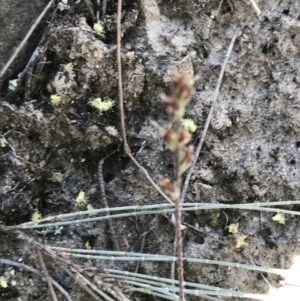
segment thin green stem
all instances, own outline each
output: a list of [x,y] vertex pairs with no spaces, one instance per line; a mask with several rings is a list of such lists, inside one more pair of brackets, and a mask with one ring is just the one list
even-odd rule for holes
[[[140,211],[144,210],[155,209],[159,206],[161,209],[155,213],[165,213],[165,209],[173,208],[175,204],[166,203],[162,204],[158,204],[141,206],[128,206],[96,209],[76,212],[72,213],[62,214],[54,216],[50,216],[36,221],[32,221],[24,223],[18,226],[19,229],[22,225],[22,229],[26,226],[39,224],[43,222],[60,220],[72,217],[87,215],[94,215],[100,213],[104,213],[111,212],[132,210],[136,211],[140,210]],[[295,205],[300,204],[300,199],[299,201],[295,200],[296,201],[284,201],[266,202],[262,203],[258,202],[256,203],[236,204],[232,205],[228,204],[194,203],[181,203],[180,205],[182,209],[180,210],[184,210],[189,207],[193,210],[221,209],[236,209],[259,210],[263,210],[262,206],[272,206],[291,205]],[[271,212],[292,214],[298,215],[296,211],[285,211],[281,209],[277,209]],[[137,214],[132,212],[130,216]],[[257,207],[261,208],[253,209]]]
[[[236,297],[249,298],[257,300],[265,300],[265,296],[260,294],[252,294],[230,290],[225,291],[221,290],[222,291],[217,291],[197,290],[185,289],[185,294],[197,296],[201,296],[199,297],[210,295],[229,297]],[[154,291],[162,293],[171,296],[173,291],[174,292],[178,292],[181,290],[177,287],[171,286],[161,288],[159,287],[148,284],[141,283],[136,281],[129,280],[125,280],[121,282],[127,283],[131,285],[138,286],[149,290],[153,292]],[[157,285],[156,282],[155,285]]]
[[160,297],[164,299],[166,299],[174,301],[178,301],[178,295],[177,297],[174,293],[172,296],[170,296],[153,291],[148,289],[142,288],[136,288],[130,287],[128,288],[132,291],[135,291],[148,294]]
[[[149,211],[145,211],[125,213],[117,214],[108,216],[92,217],[84,219],[71,220],[67,221],[63,221],[52,223],[39,224],[40,221],[35,221],[35,224],[22,224],[17,226],[13,226],[12,228],[21,229],[38,228],[51,227],[89,222],[97,221],[106,220],[110,218],[122,218],[126,217],[146,215],[161,214],[174,213],[175,209],[173,207],[168,209],[162,209]],[[180,211],[193,211],[213,209],[244,209],[262,211],[287,214],[296,215],[300,215],[300,212],[296,211],[287,210],[274,208],[270,208],[260,207],[259,205],[255,206],[255,203],[250,204],[246,205],[237,205],[211,204],[195,203],[194,206],[182,206]],[[298,200],[295,204],[300,202]],[[265,205],[269,205],[267,202]]]
[[[171,282],[169,285],[163,282],[153,281],[149,281],[151,280],[141,278],[118,275],[112,274],[114,275],[106,275],[112,277],[113,277],[117,279],[123,279],[127,281],[132,281],[139,282],[151,285],[152,286],[156,286],[163,287],[169,290],[170,291],[174,291],[174,286]],[[202,290],[203,289],[210,289],[211,287],[211,291],[217,292],[219,295],[223,295],[228,294],[233,292],[232,290],[222,289],[223,288],[218,288],[211,286],[207,286],[203,285]],[[242,292],[234,291],[235,296],[239,296],[238,297],[246,295],[247,293]],[[211,294],[211,292],[205,290],[205,294]],[[197,284],[192,283],[191,287],[192,286],[196,286]],[[185,282],[185,286],[188,286],[187,282]],[[189,291],[185,289],[185,293]],[[201,283],[197,285],[202,286]],[[178,284],[178,281],[176,281],[176,284]]]
[[[148,255],[146,256],[119,256],[121,257],[115,256],[102,256],[81,254],[61,252],[59,253],[64,257],[70,257],[91,259],[95,259],[109,261],[147,261],[170,262],[177,262],[177,257],[171,256],[166,256],[154,254],[152,257]],[[236,268],[242,268],[257,271],[270,273],[285,276],[286,274],[286,270],[274,268],[262,267],[252,265],[244,264],[229,262],[214,260],[195,258],[189,258],[183,257],[183,262],[195,263],[214,264],[212,265],[228,266]]]

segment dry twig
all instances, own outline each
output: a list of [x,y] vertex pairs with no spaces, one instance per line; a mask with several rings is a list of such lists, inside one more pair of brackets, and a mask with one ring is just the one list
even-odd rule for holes
[[126,135],[125,118],[124,114],[123,93],[122,77],[121,54],[121,24],[122,4],[122,0],[118,0],[117,24],[117,54],[118,74],[118,78],[119,100],[119,106],[121,126],[122,135],[123,141],[123,145],[125,154],[129,157],[136,166],[144,175],[147,179],[152,185],[159,193],[166,200],[170,203],[173,204],[173,203],[170,199],[159,187],[153,180],[150,176],[146,169],[139,164],[132,154],[130,148],[128,144]]
[[21,50],[33,32],[44,16],[50,7],[53,5],[54,1],[55,0],[51,0],[43,11],[35,22],[32,26],[28,32],[25,37],[15,51],[0,73],[0,78],[2,77]]

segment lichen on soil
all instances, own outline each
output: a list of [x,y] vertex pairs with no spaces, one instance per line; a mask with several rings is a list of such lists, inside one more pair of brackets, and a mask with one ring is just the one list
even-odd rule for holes
[[[248,1],[224,1],[219,9],[220,1],[203,1],[181,0],[174,1],[144,0],[124,3],[125,14],[123,20],[122,55],[126,124],[129,144],[139,163],[146,168],[155,181],[166,176],[172,177],[173,168],[172,155],[162,142],[151,121],[166,124],[170,122],[159,97],[163,92],[167,94],[174,71],[183,71],[191,78],[197,77],[194,94],[185,116],[194,120],[198,128],[193,135],[193,144],[197,145],[207,117],[219,73],[228,46],[237,26],[241,27],[241,33],[236,42],[227,67],[210,127],[185,200],[233,204],[259,201],[296,200],[300,191],[300,129],[299,125],[300,67],[300,18],[297,1],[256,1],[263,13],[257,18]],[[44,36],[47,42],[47,81],[38,93],[30,91],[28,100],[9,95],[0,102],[0,132],[7,142],[0,150],[0,216],[3,223],[13,225],[30,220],[32,213],[37,210],[44,216],[78,211],[73,201],[80,191],[85,191],[91,205],[96,208],[103,207],[97,177],[98,162],[105,157],[104,172],[108,202],[111,207],[163,203],[162,199],[122,151],[118,105],[106,112],[98,112],[87,103],[97,97],[118,100],[115,27],[107,27],[104,35],[100,36],[93,32],[91,20],[82,3],[69,13],[63,13],[49,25]],[[285,224],[272,222],[272,214],[255,211],[227,210],[215,211],[183,213],[183,221],[199,229],[184,232],[184,257],[195,257],[280,268],[290,268],[296,255],[300,254],[299,217],[287,215]],[[144,233],[147,232],[143,252],[159,254],[173,254],[174,227],[166,217],[159,215],[112,220],[121,250],[139,252]],[[281,277],[235,268],[195,264],[185,264],[185,280],[199,282],[251,293],[269,293],[269,284],[264,280],[265,276],[274,289],[284,285]],[[77,226],[65,226],[58,235],[31,230],[28,234],[49,245],[83,248],[87,241],[95,249],[112,249],[113,245],[107,222],[93,222]],[[7,289],[0,288],[0,300],[39,300],[47,295],[47,285],[35,276],[16,268],[1,265],[0,274],[17,283]],[[1,232],[0,257],[9,258],[39,268],[37,257],[30,246]],[[49,259],[45,258],[50,274],[77,300],[86,300],[86,296],[73,281]],[[166,277],[170,277],[170,265],[166,263],[140,263],[139,273]],[[134,271],[136,262],[117,263],[77,260],[81,265],[88,264],[98,268],[113,267]],[[236,234],[229,233],[226,226],[239,222],[239,235],[246,236],[245,245],[236,248]],[[54,94],[64,96],[64,103],[60,106],[53,106],[49,97]],[[110,19],[114,21],[117,1],[109,1]],[[56,171],[63,175],[62,183],[51,181],[51,177]],[[63,65],[73,63],[73,71],[66,72]]]

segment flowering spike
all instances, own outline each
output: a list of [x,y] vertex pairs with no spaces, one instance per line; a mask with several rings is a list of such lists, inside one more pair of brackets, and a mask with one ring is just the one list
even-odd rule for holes
[[178,169],[179,167],[179,173],[181,174],[183,173],[189,168],[194,157],[193,154],[193,146],[190,145],[189,147],[183,147],[179,149],[179,164]]
[[189,132],[182,128],[179,128],[177,132],[177,136],[178,140],[180,146],[183,146],[187,144],[191,139],[191,134]]
[[167,130],[159,126],[159,130],[160,134],[166,145],[171,151],[175,151],[178,147],[179,142],[178,140],[177,133],[169,129],[167,129]]
[[182,74],[177,73],[179,74],[175,74],[173,81],[172,89],[172,93],[176,98],[188,101],[194,92],[193,85],[193,80],[188,79],[185,74],[186,73],[180,73]]
[[193,81],[188,79],[187,78],[185,74],[184,73],[182,74],[177,74],[175,75],[171,89],[171,95],[169,96],[162,96],[162,100],[167,106],[167,112],[176,118],[174,119],[181,120],[185,112],[185,108],[188,103],[190,98],[194,92],[193,87]]
[[158,124],[154,122],[153,123],[158,129],[160,134],[166,145],[171,151],[175,151],[178,147],[183,146],[189,142],[191,138],[191,136],[189,132],[182,128],[178,129],[178,131],[174,131],[170,129],[166,129],[162,127]]
[[175,201],[179,199],[180,195],[180,190],[178,186],[170,181],[170,179],[166,178],[164,178],[159,180],[159,184],[164,192],[166,193],[166,195],[170,197],[172,201]]

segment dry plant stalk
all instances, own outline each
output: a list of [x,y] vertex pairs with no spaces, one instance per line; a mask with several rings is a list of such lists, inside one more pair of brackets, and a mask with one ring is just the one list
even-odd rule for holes
[[157,125],[162,138],[169,149],[174,152],[174,168],[175,178],[173,182],[167,178],[161,179],[159,183],[165,193],[175,204],[175,217],[171,219],[174,221],[176,234],[175,237],[176,241],[177,259],[177,269],[179,288],[179,300],[184,301],[184,289],[183,266],[182,238],[181,233],[181,214],[180,205],[181,183],[182,174],[189,168],[193,159],[193,146],[186,146],[189,142],[191,138],[191,134],[187,130],[182,127],[181,122],[185,112],[185,108],[188,103],[193,92],[192,81],[187,79],[184,74],[177,74],[174,78],[171,90],[171,95],[162,97],[162,101],[166,104],[168,113],[174,118],[174,129],[168,128],[168,130]]
[[181,223],[180,198],[180,194],[181,176],[190,166],[193,159],[192,151],[191,147],[184,146],[190,141],[191,135],[181,127],[181,121],[185,111],[185,108],[193,92],[192,83],[183,75],[178,75],[174,80],[171,97],[164,97],[163,101],[167,104],[168,111],[175,119],[175,131],[160,129],[164,140],[168,146],[175,153],[175,180],[173,183],[168,179],[162,179],[160,182],[163,192],[153,180],[148,173],[137,161],[132,154],[127,141],[126,132],[124,111],[122,73],[121,50],[121,22],[122,0],[118,0],[117,23],[117,54],[118,74],[119,106],[123,146],[125,153],[142,172],[155,189],[170,203],[175,204],[175,226],[176,234],[177,258],[177,266],[179,286],[179,300],[184,301],[184,288],[182,250]]
[[119,108],[120,116],[121,128],[123,143],[124,152],[144,175],[147,179],[152,185],[159,193],[166,200],[170,203],[173,204],[173,203],[170,199],[159,187],[153,180],[150,176],[146,169],[140,165],[132,154],[129,146],[127,141],[126,132],[123,96],[122,70],[121,53],[121,24],[122,4],[122,0],[118,0],[117,23],[117,55],[118,75],[118,79],[119,101]]
[[41,254],[40,250],[37,249],[37,252],[39,260],[41,266],[45,277],[48,285],[51,296],[53,300],[54,301],[58,301],[55,291],[54,291],[50,276],[49,277],[48,271],[43,260],[42,254]]

